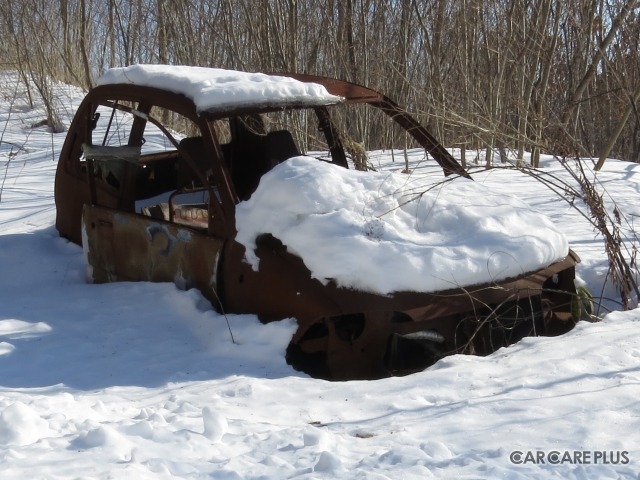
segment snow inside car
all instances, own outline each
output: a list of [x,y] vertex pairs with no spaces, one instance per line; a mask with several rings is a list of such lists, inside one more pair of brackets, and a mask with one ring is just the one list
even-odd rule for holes
[[[560,334],[573,328],[574,267],[578,260],[552,222],[517,201],[482,189],[424,127],[387,97],[371,89],[335,79],[295,74],[273,75],[184,66],[138,65],[108,70],[82,102],[71,125],[60,156],[55,182],[56,226],[61,235],[83,246],[91,282],[142,281],[174,282],[181,289],[197,288],[221,313],[254,313],[264,322],[294,317],[299,326],[286,352],[288,362],[315,377],[334,379],[369,379],[420,371],[449,353],[487,354],[531,334]],[[367,169],[371,149],[401,156],[397,143],[440,165],[441,178]],[[392,126],[378,132],[368,131],[375,123],[356,123],[379,116]],[[352,139],[360,132],[366,132],[367,146]],[[367,112],[354,117],[352,109]]]

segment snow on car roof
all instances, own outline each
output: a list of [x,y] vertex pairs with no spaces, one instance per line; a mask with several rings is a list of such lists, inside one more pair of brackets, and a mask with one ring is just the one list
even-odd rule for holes
[[194,102],[198,111],[218,111],[247,106],[270,107],[278,108],[301,105],[313,106],[339,103],[343,98],[329,93],[324,86],[316,83],[302,82],[289,77],[204,67],[165,65],[134,65],[126,67],[112,68],[102,75],[97,81],[97,85],[117,84],[130,84],[157,88],[184,95]]

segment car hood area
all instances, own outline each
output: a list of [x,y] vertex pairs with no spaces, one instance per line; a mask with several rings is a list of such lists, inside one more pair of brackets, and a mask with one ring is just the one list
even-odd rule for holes
[[445,178],[394,172],[364,172],[341,168],[308,156],[300,156],[285,161],[264,175],[252,197],[236,206],[237,241],[246,247],[246,259],[256,271],[261,267],[255,252],[256,240],[261,234],[271,234],[287,246],[288,251],[302,258],[314,278],[324,283],[333,281],[337,286],[384,295],[399,291],[434,292],[501,281],[543,268],[566,257],[569,251],[567,240],[549,218],[533,210],[519,199],[490,189],[478,182],[455,176]]

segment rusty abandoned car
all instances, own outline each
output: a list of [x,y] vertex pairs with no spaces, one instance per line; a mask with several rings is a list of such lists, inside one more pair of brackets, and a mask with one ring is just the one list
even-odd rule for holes
[[367,108],[388,121],[440,166],[446,178],[469,175],[423,126],[386,96],[366,87],[339,80],[300,74],[265,75],[201,68],[140,65],[107,71],[78,108],[61,153],[55,181],[56,225],[60,235],[84,247],[91,282],[132,281],[174,282],[181,289],[197,288],[220,313],[255,313],[263,323],[293,317],[299,326],[286,351],[289,364],[316,377],[331,379],[370,379],[416,372],[453,353],[487,354],[531,334],[558,334],[570,330],[576,322],[571,312],[577,256],[569,250],[565,258],[506,279],[436,291],[398,291],[382,294],[315,279],[304,261],[268,230],[256,239],[254,255],[260,260],[257,270],[246,259],[246,247],[237,241],[236,207],[251,196],[265,174],[289,158],[306,153],[337,168],[353,168],[358,155],[344,129],[350,120],[348,108]]

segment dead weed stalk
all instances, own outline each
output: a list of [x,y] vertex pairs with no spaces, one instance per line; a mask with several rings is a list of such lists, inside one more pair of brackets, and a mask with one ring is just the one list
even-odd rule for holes
[[[595,230],[602,236],[609,266],[607,276],[613,283],[621,297],[621,305],[624,310],[634,308],[632,297],[640,298],[640,293],[636,279],[638,274],[636,260],[638,239],[635,233],[633,226],[620,211],[614,201],[613,212],[608,210],[605,203],[605,194],[599,191],[607,191],[594,174],[593,180],[589,178],[586,172],[583,159],[577,156],[573,160],[565,158],[556,158],[575,182],[575,185],[558,175],[519,165],[499,168],[516,169],[540,182],[565,201],[581,215],[592,224]],[[623,239],[621,227],[633,233],[631,241]],[[586,205],[586,211],[580,204]]]

